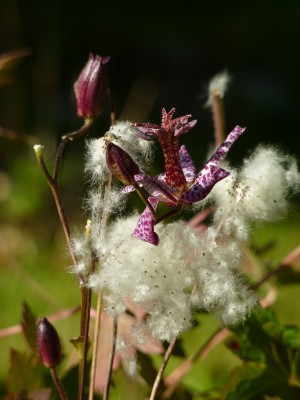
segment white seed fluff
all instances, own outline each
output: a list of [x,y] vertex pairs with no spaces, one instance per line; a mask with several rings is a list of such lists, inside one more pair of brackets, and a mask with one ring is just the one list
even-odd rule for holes
[[[217,233],[212,230],[208,230],[201,236],[183,222],[178,222],[165,225],[160,225],[156,228],[161,238],[159,246],[153,246],[130,236],[137,218],[134,216],[123,220],[119,219],[110,228],[100,270],[90,278],[90,287],[103,289],[106,308],[107,312],[120,314],[126,310],[126,299],[144,308],[148,315],[146,323],[153,336],[161,340],[170,341],[191,326],[193,308],[215,311],[225,320],[233,323],[244,318],[254,302],[247,299],[252,297],[246,290],[243,298],[238,294],[243,285],[235,272],[240,262],[240,253],[238,244],[234,243],[223,245],[217,242]],[[237,310],[231,317],[227,316],[229,306]],[[240,311],[242,302],[248,305],[243,308],[244,314]]]
[[300,175],[298,170],[296,161],[291,157],[287,156],[271,146],[259,146],[248,159],[245,160],[243,166],[238,170],[230,170],[231,175],[216,185],[210,195],[210,199],[214,200],[216,204],[215,223],[221,225],[224,232],[228,234],[235,233],[240,239],[247,238],[247,224],[251,221],[270,221],[278,219],[284,216],[287,210],[289,193],[299,190],[300,186]]
[[230,82],[231,78],[227,71],[222,71],[224,72],[219,73],[213,77],[209,83],[208,90],[208,99],[206,104],[207,108],[212,106],[213,98],[214,95],[217,95],[223,98],[226,91]]

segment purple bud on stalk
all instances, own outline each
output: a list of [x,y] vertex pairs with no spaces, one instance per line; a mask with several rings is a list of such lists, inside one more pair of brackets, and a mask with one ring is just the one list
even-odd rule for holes
[[141,172],[138,165],[136,164],[128,153],[118,146],[111,142],[107,141],[106,158],[107,167],[112,174],[114,176],[121,181],[124,185],[132,185],[135,183],[134,176],[140,174]]
[[74,85],[74,89],[77,101],[77,115],[86,119],[90,119],[98,117],[101,113],[103,108],[105,97],[108,87],[108,83],[107,66],[110,59],[110,56],[102,57],[96,55],[94,58],[93,54],[89,54],[89,59],[85,66],[82,70],[77,80]]
[[37,326],[36,339],[38,347],[41,360],[44,366],[48,368],[53,368],[57,366],[60,362],[61,358],[61,349],[59,337],[57,332],[51,323],[45,318],[41,318]]

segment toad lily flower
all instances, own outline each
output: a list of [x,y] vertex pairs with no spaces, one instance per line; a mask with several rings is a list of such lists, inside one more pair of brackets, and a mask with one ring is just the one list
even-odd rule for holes
[[[159,242],[159,237],[154,231],[154,225],[171,215],[175,214],[185,205],[189,205],[204,199],[210,192],[216,183],[228,176],[229,172],[218,166],[224,158],[237,138],[242,134],[245,129],[238,126],[236,126],[197,175],[195,166],[187,150],[183,144],[179,149],[179,139],[182,134],[186,133],[196,125],[196,120],[189,121],[190,115],[172,119],[175,112],[175,107],[168,114],[164,108],[162,111],[162,124],[159,126],[149,123],[138,123],[133,125],[136,129],[136,134],[140,137],[146,140],[150,140],[156,137],[161,145],[163,151],[165,164],[165,172],[155,177],[151,177],[145,174],[133,172],[132,177],[135,183],[125,187],[124,192],[127,193],[133,191],[138,187],[142,187],[151,195],[148,199],[146,208],[140,217],[132,236],[150,243],[157,246]],[[159,217],[156,217],[155,211],[159,202],[163,202],[174,209]]]

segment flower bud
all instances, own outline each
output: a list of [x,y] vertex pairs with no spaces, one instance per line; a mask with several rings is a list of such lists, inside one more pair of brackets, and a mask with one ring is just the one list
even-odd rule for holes
[[96,55],[95,57],[90,53],[89,59],[74,85],[74,89],[77,101],[77,115],[86,119],[95,118],[101,114],[103,107],[106,93],[107,93],[108,84],[107,65],[110,59],[110,56],[102,57]]
[[118,146],[111,142],[107,142],[106,159],[107,164],[109,171],[125,185],[131,185],[135,183],[134,176],[141,173],[139,167],[133,160],[130,155]]
[[57,366],[60,362],[61,358],[61,349],[59,337],[57,332],[51,323],[45,318],[41,318],[38,324],[37,328],[36,339],[38,347],[41,360],[44,366],[48,368],[53,368]]

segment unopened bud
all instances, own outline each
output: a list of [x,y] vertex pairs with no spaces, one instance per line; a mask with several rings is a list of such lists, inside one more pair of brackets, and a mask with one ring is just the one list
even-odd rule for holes
[[49,368],[53,368],[57,366],[60,362],[61,358],[61,349],[59,337],[57,332],[51,323],[45,318],[41,318],[38,324],[37,329],[36,338],[40,356],[42,362],[45,367]]
[[77,112],[78,116],[87,119],[95,118],[101,114],[103,107],[108,87],[107,65],[110,59],[110,56],[102,57],[97,55],[94,57],[91,53],[88,62],[82,70],[77,80],[74,85],[74,88],[77,101]]
[[125,185],[130,185],[134,184],[134,175],[140,174],[141,172],[138,165],[136,164],[128,153],[118,146],[111,142],[107,142],[106,159],[107,164],[109,171]]

